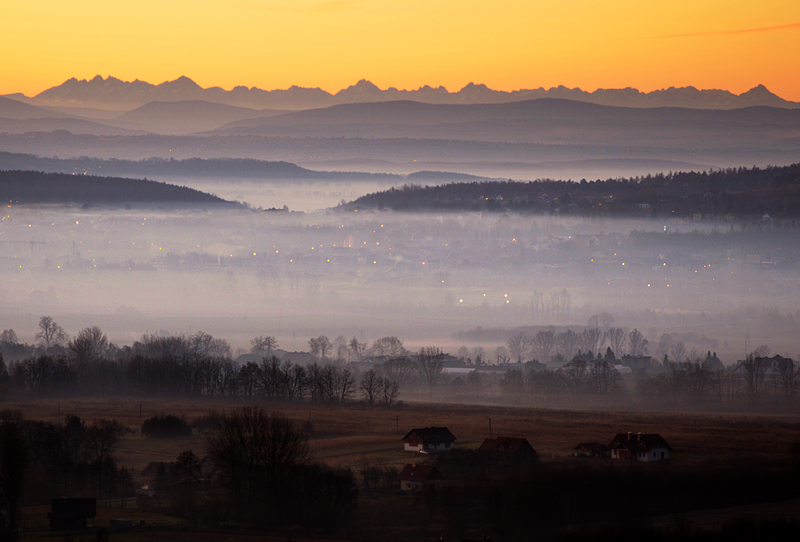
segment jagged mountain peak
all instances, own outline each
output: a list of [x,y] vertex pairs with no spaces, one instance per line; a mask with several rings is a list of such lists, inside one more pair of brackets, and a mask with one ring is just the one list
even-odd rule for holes
[[238,86],[229,91],[218,87],[203,88],[186,75],[156,85],[136,79],[131,82],[97,75],[88,80],[70,79],[29,99],[31,104],[44,106],[93,107],[127,110],[154,101],[202,100],[249,108],[306,109],[348,103],[390,101],[400,99],[431,103],[474,104],[481,103],[497,103],[544,98],[560,98],[608,105],[632,107],[684,107],[704,109],[728,109],[760,105],[795,108],[800,104],[786,101],[772,93],[763,85],[759,85],[740,95],[723,90],[700,90],[693,86],[663,88],[650,92],[643,92],[631,87],[620,89],[600,89],[590,92],[561,85],[557,87],[503,91],[491,89],[486,84],[471,82],[456,92],[450,92],[443,86],[433,87],[425,85],[413,90],[400,90],[394,87],[383,90],[367,79],[363,79],[333,94],[317,88],[300,87],[296,85],[284,90],[265,90],[255,87]]

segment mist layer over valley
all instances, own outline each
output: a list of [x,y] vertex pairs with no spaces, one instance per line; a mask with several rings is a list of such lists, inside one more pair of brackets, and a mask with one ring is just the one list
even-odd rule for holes
[[[87,198],[66,206],[22,206],[11,200],[2,232],[4,277],[0,294],[9,309],[1,323],[31,341],[40,315],[56,315],[69,331],[99,324],[116,343],[129,344],[146,332],[191,333],[202,329],[245,349],[253,336],[269,332],[287,349],[304,349],[309,338],[322,334],[370,340],[388,335],[399,336],[411,347],[434,345],[453,350],[466,343],[493,351],[518,331],[553,326],[581,328],[596,314],[610,313],[619,327],[641,330],[653,345],[665,333],[693,333],[688,348],[717,351],[729,365],[756,345],[767,344],[776,352],[791,354],[795,349],[798,254],[795,200],[780,197],[796,185],[793,168],[768,200],[717,187],[696,191],[701,174],[679,179],[685,187],[666,198],[643,182],[646,175],[758,165],[780,166],[797,162],[799,110],[760,87],[739,96],[693,89],[644,95],[628,92],[584,94],[564,92],[492,95],[494,99],[464,98],[474,87],[440,100],[427,91],[408,95],[379,91],[361,83],[333,100],[262,103],[229,102],[236,92],[204,91],[186,79],[123,100],[132,87],[103,80],[72,82],[34,99],[16,96],[0,99],[4,133],[0,133],[0,167],[67,174],[151,178],[207,192],[251,208],[175,210],[177,206],[159,204],[147,210],[102,207]],[[641,189],[620,221],[591,210],[612,207],[612,196],[582,199],[561,193],[541,209],[486,197],[486,204],[399,207],[381,202],[387,189],[506,178],[580,180],[581,190],[624,176]],[[171,99],[158,94],[169,86]]]
[[241,210],[152,211],[51,206],[8,206],[2,222],[3,280],[0,298],[6,308],[0,326],[15,329],[21,340],[32,342],[40,315],[52,315],[71,333],[90,325],[100,325],[114,343],[130,344],[145,333],[189,333],[202,330],[227,339],[235,347],[247,347],[253,335],[274,334],[286,350],[305,349],[308,338],[322,334],[371,340],[391,334],[402,338],[408,347],[435,345],[452,350],[465,343],[492,351],[520,329],[565,326],[578,330],[596,313],[612,313],[618,326],[640,329],[654,345],[663,333],[691,332],[704,339],[688,347],[716,350],[727,364],[741,358],[748,345],[767,344],[776,352],[793,353],[798,322],[794,293],[799,288],[795,223],[763,220],[732,222],[633,219],[621,220],[483,213],[317,212],[311,213]]

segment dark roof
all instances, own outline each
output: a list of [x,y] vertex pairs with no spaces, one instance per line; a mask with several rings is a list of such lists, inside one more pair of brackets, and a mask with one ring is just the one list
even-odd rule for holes
[[494,439],[485,439],[479,448],[480,451],[493,452],[507,452],[516,453],[520,451],[534,451],[532,447],[525,438],[503,437],[498,437]]
[[586,442],[582,443],[579,443],[573,450],[578,451],[584,450],[589,452],[598,453],[602,453],[608,450],[606,446],[601,444],[597,442]]
[[146,476],[151,474],[155,475],[162,464],[164,466],[165,472],[169,473],[174,464],[173,462],[167,462],[151,461],[143,470],[140,475],[142,476]]
[[454,442],[457,438],[445,427],[427,427],[425,428],[421,428],[413,429],[403,437],[404,441],[408,440],[412,434],[416,434],[424,443],[433,442]]
[[407,464],[399,474],[397,478],[403,481],[422,482],[436,480],[440,480],[444,479],[440,472],[432,465],[423,465]]
[[671,451],[672,449],[664,439],[658,434],[626,433],[618,433],[607,447],[611,450],[617,450],[623,448],[630,450],[632,452],[646,452],[656,447],[664,447]]

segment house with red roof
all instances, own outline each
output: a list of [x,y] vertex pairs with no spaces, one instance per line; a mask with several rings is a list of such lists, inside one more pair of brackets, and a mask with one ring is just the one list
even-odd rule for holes
[[413,429],[403,437],[405,451],[412,451],[422,453],[431,453],[447,451],[453,449],[456,438],[446,427],[427,427],[421,428]]
[[526,438],[506,437],[501,436],[494,439],[485,439],[479,448],[480,452],[499,453],[522,457],[532,457],[537,454]]
[[611,442],[607,445],[612,459],[618,459],[643,462],[648,462],[664,460],[669,458],[669,452],[673,450],[666,441],[658,434],[644,434],[640,432],[636,434],[630,432],[626,433],[618,433]]
[[444,478],[438,470],[432,465],[427,465],[407,464],[399,474],[400,486],[401,490],[406,491],[417,491],[426,487],[430,487],[437,489],[441,489],[441,482]]

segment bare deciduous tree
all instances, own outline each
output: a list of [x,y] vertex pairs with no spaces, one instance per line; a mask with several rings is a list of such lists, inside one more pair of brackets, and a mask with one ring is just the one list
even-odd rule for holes
[[800,383],[800,366],[790,358],[784,358],[778,365],[776,375],[778,386],[782,394],[787,409],[789,409],[796,394]]
[[527,355],[531,342],[530,337],[526,334],[522,332],[513,335],[508,339],[506,345],[512,359],[519,361],[523,360]]
[[64,329],[54,321],[52,317],[48,316],[44,316],[40,318],[39,325],[40,331],[36,333],[35,338],[43,348],[47,349],[53,346],[64,346],[68,340],[68,336]]
[[594,362],[591,366],[589,377],[589,385],[594,393],[601,395],[612,395],[620,393],[624,390],[624,385],[622,375],[610,364],[602,359]]
[[382,382],[380,377],[374,369],[370,369],[363,374],[359,386],[359,388],[365,401],[371,406],[378,400],[378,396]]
[[645,356],[648,352],[648,342],[644,335],[636,329],[634,329],[628,334],[629,353],[633,356]]
[[373,355],[393,357],[402,355],[405,350],[402,341],[398,338],[394,336],[388,336],[375,340],[371,348]]
[[580,341],[579,335],[570,329],[568,329],[556,335],[556,342],[559,353],[561,353],[566,360],[571,360],[575,355],[579,347]]
[[602,330],[607,329],[613,325],[615,321],[614,317],[610,314],[606,312],[602,312],[594,315],[588,320],[587,325],[591,327],[598,327]]
[[85,328],[79,332],[77,336],[68,343],[68,348],[74,354],[79,366],[84,364],[96,362],[106,357],[110,346],[107,335],[97,326]]
[[416,370],[416,365],[407,357],[399,357],[391,358],[380,366],[380,370],[383,375],[391,380],[396,382],[401,386],[405,385],[409,381]]
[[197,355],[221,358],[231,358],[231,352],[230,344],[223,339],[216,338],[205,332],[200,331],[188,337],[188,343],[190,347]]
[[429,388],[432,388],[440,379],[443,368],[443,354],[439,348],[433,347],[424,347],[419,350],[418,356],[417,369],[421,378]]
[[606,331],[605,336],[609,343],[611,348],[616,354],[621,356],[625,349],[627,337],[623,329],[619,328],[615,328],[611,327]]
[[553,351],[556,345],[556,339],[555,332],[551,330],[537,332],[533,339],[533,354],[541,363],[545,363],[549,362]]
[[387,406],[391,406],[396,401],[399,394],[400,386],[396,381],[392,381],[387,378],[383,378],[381,382],[380,393],[380,402]]
[[596,327],[590,327],[584,329],[581,333],[581,338],[580,342],[584,351],[598,352],[602,347],[604,336],[600,328]]
[[367,346],[365,342],[361,342],[355,336],[348,342],[348,348],[355,361],[361,362],[366,352]]
[[766,368],[761,362],[760,357],[754,352],[747,355],[745,360],[742,362],[740,367],[742,376],[745,382],[748,401],[752,409],[755,409],[758,402],[758,398],[766,375]]
[[266,356],[270,356],[273,350],[278,347],[278,342],[274,336],[260,335],[251,340],[251,352],[257,354],[265,354]]
[[674,340],[670,346],[670,358],[673,362],[678,363],[684,361],[687,356],[687,350],[686,346],[683,342],[679,340]]
[[239,506],[250,506],[254,501],[260,501],[272,493],[274,498],[279,498],[280,492],[270,491],[290,472],[293,466],[307,463],[311,459],[307,438],[298,430],[293,422],[280,413],[269,414],[259,407],[239,407],[221,418],[216,429],[207,439],[208,452],[222,476],[228,493]]
[[308,343],[310,349],[310,353],[316,358],[323,360],[327,359],[328,354],[332,348],[332,344],[329,338],[324,335],[318,337],[309,339]]

